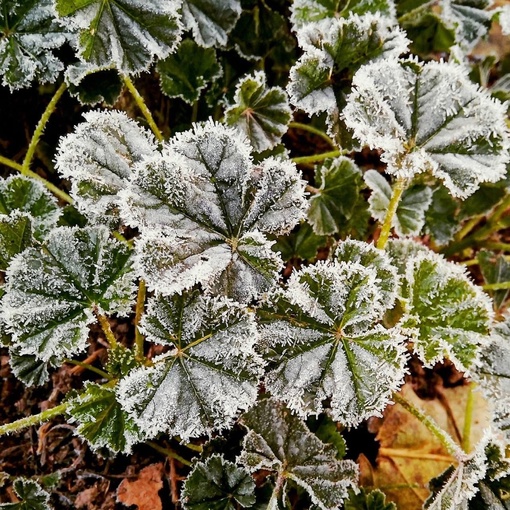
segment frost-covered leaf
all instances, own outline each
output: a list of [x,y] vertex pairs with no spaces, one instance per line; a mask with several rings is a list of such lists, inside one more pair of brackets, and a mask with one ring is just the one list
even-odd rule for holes
[[241,13],[241,4],[240,0],[183,0],[182,7],[182,14],[185,27],[193,32],[194,39],[202,46],[208,47],[217,46],[226,46],[228,35],[235,25]]
[[140,229],[142,233],[136,244],[139,269],[149,287],[164,294],[179,292],[200,282],[207,290],[228,295],[239,301],[248,301],[274,284],[282,264],[281,259],[271,249],[272,243],[266,238],[266,234],[282,234],[291,230],[305,213],[304,185],[294,165],[288,161],[269,158],[254,166],[250,157],[250,147],[245,138],[232,128],[208,121],[203,125],[176,135],[161,153],[137,165],[137,171],[130,188],[121,194],[124,200],[122,215],[127,223]]
[[296,484],[308,493],[314,505],[323,510],[337,509],[348,495],[348,489],[356,487],[358,472],[356,464],[352,461],[337,461],[334,447],[323,443],[307,429],[306,425],[285,406],[273,399],[266,399],[242,416],[241,421],[249,430],[245,437],[240,461],[252,472],[263,470],[275,472],[278,478],[277,485],[268,508],[274,509],[278,508],[275,499],[281,499],[280,490],[285,493],[289,481]]
[[482,346],[487,344],[493,315],[491,300],[475,285],[468,278],[465,268],[447,260],[431,251],[425,250],[419,245],[420,249],[413,254],[409,253],[402,258],[403,252],[397,253],[393,250],[398,244],[391,243],[388,248],[396,266],[403,266],[403,275],[401,293],[404,314],[401,325],[412,341],[414,350],[426,366],[430,367],[448,358],[461,372],[468,370],[477,360]]
[[87,440],[93,450],[105,447],[113,452],[130,453],[133,445],[143,440],[143,436],[134,422],[121,407],[116,398],[115,389],[93,383],[86,383],[84,390],[70,394],[66,400],[67,405],[66,412],[71,423],[78,423],[76,433]]
[[226,460],[221,455],[213,455],[204,462],[198,462],[186,479],[181,496],[181,502],[185,510],[236,510],[238,504],[243,508],[251,508],[255,501],[255,483],[247,471],[233,463]]
[[154,58],[165,58],[174,50],[179,42],[182,28],[178,11],[181,3],[175,0],[79,0],[56,0],[56,9],[62,25],[70,27],[80,35],[77,40],[79,57],[83,61],[99,68],[114,66],[120,71],[126,73],[138,73],[148,69]]
[[351,159],[344,157],[330,159],[315,168],[315,184],[318,190],[309,198],[310,205],[307,218],[317,235],[330,235],[344,231],[354,213],[359,214],[356,208],[362,186],[363,186],[361,172],[357,166]]
[[[397,210],[392,222],[392,226],[400,237],[412,236],[416,236],[420,234],[425,222],[425,214],[432,201],[432,193],[431,189],[423,185],[416,185],[405,190],[398,205]],[[363,177],[367,185],[372,191],[369,201],[370,207],[370,211],[373,217],[382,223],[386,216],[392,193],[391,187],[387,180],[378,172],[374,170],[367,170]]]
[[111,111],[98,112],[93,111],[85,114],[86,121],[78,126],[73,133],[61,139],[56,160],[56,167],[63,177],[71,179],[72,185],[71,193],[76,202],[77,209],[94,223],[110,224],[118,220],[119,199],[118,192],[126,187],[132,174],[135,163],[153,154],[156,149],[156,144],[153,136],[128,117],[123,112]]
[[15,503],[0,503],[0,508],[4,510],[51,510],[49,503],[50,495],[36,482],[32,480],[24,478],[16,478],[13,484],[13,488],[20,501]]
[[199,98],[202,90],[211,82],[221,76],[222,71],[216,57],[216,51],[212,48],[204,48],[200,46],[194,41],[190,39],[185,39],[180,44],[176,52],[165,59],[158,62],[157,69],[159,74],[161,89],[163,93],[172,98],[179,97],[189,104],[195,103]]
[[445,186],[439,184],[433,191],[431,203],[425,215],[425,232],[431,235],[435,243],[439,246],[443,246],[453,239],[453,237],[460,227],[457,217],[457,213],[459,206],[458,201],[453,198]]
[[292,104],[310,114],[337,111],[343,104],[343,94],[349,90],[351,76],[361,66],[369,61],[397,57],[407,50],[407,40],[403,32],[391,26],[388,20],[378,15],[368,14],[362,17],[353,14],[346,18],[331,18],[304,28],[299,34],[300,45],[305,49],[304,54],[290,71],[290,82],[287,88]]
[[33,179],[16,175],[0,181],[0,215],[8,215],[13,212],[17,211],[28,214],[31,220],[34,236],[36,239],[41,240],[50,230],[56,226],[61,214],[55,198],[47,191],[43,184]]
[[41,249],[29,248],[13,259],[7,272],[6,292],[2,300],[3,313],[8,330],[13,336],[12,342],[19,355],[32,355],[42,362],[69,357],[84,349],[88,335],[88,325],[95,321],[93,312],[125,315],[131,311],[133,289],[130,252],[124,244],[110,239],[108,230],[104,227],[78,229],[78,228],[59,227],[51,231]]
[[[265,383],[271,393],[287,403],[291,409],[305,416],[320,413],[328,398],[332,418],[348,426],[355,425],[367,417],[380,414],[389,401],[391,395],[402,383],[406,358],[402,344],[403,338],[397,329],[384,329],[379,323],[384,313],[392,304],[395,294],[395,287],[389,292],[382,291],[381,287],[389,282],[381,282],[381,268],[386,277],[391,275],[384,270],[391,266],[386,259],[379,269],[356,262],[333,262],[310,266],[292,275],[285,290],[276,291],[269,297],[268,302],[258,313],[261,321],[260,333],[265,355],[270,364]],[[359,254],[360,261],[369,260],[374,254],[368,252]],[[393,270],[393,287],[397,285]]]
[[[490,252],[486,250],[481,250],[477,255],[477,257],[482,275],[486,283],[490,284],[501,283],[510,281],[510,265],[503,255]],[[493,297],[495,308],[499,309],[507,298],[510,291],[507,289],[491,291]]]
[[173,346],[170,351],[154,360],[153,366],[140,368],[133,371],[119,383],[117,396],[123,407],[148,437],[153,437],[160,432],[167,432],[171,435],[178,435],[184,440],[227,427],[240,410],[245,410],[255,402],[262,361],[254,350],[258,337],[253,315],[240,305],[226,299],[201,297],[198,291],[165,298],[152,299],[141,324],[147,340]]
[[378,489],[368,492],[362,487],[360,491],[356,494],[353,490],[349,492],[349,499],[344,504],[344,510],[397,510],[396,504],[392,502],[386,503],[386,495]]
[[0,271],[5,271],[13,257],[21,252],[33,244],[31,217],[24,213],[20,213],[16,211],[8,215],[0,215]]
[[35,355],[27,354],[19,354],[20,348],[19,346],[9,348],[9,361],[13,374],[27,386],[39,386],[48,381],[49,377],[48,366],[49,368],[50,363],[38,359]]
[[475,193],[462,202],[460,206],[459,215],[460,220],[468,219],[475,216],[488,214],[503,198],[506,194],[506,190],[505,179],[495,184],[489,183],[482,183]]
[[423,64],[410,60],[375,62],[362,67],[353,78],[354,91],[349,96],[343,114],[346,122],[360,142],[373,148],[384,149],[382,160],[388,164],[387,169],[388,173],[410,179],[417,174],[428,171],[443,180],[453,196],[465,198],[473,193],[481,182],[494,182],[505,176],[508,159],[508,132],[505,122],[506,111],[502,104],[492,99],[489,94],[477,88],[469,79],[461,66],[451,63],[433,61]]
[[54,82],[65,66],[53,52],[63,46],[71,36],[67,28],[61,26],[56,22],[52,0],[3,0],[0,12],[0,73],[3,77],[3,86],[9,86],[11,90],[28,87],[35,78],[40,82]]
[[291,119],[291,112],[285,91],[279,87],[267,88],[265,73],[260,70],[252,76],[248,76],[242,79],[236,87],[234,103],[229,105],[225,111],[225,120],[227,124],[233,126],[247,136],[255,151],[260,152],[272,148],[280,142],[283,135],[287,130],[287,126]]

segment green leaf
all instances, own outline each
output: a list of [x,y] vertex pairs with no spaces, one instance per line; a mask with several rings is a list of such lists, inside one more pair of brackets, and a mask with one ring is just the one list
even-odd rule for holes
[[14,491],[21,501],[16,503],[0,503],[0,508],[4,510],[51,510],[49,503],[49,494],[35,481],[24,478],[16,478],[13,484]]
[[38,359],[35,355],[25,354],[19,354],[20,346],[9,348],[9,362],[11,367],[12,373],[28,387],[35,386],[40,386],[49,380],[49,375],[48,368],[51,362],[45,362]]
[[422,65],[415,60],[399,61],[394,60],[368,64],[359,70],[353,79],[354,91],[349,95],[343,115],[347,124],[361,143],[384,151],[381,157],[387,164],[388,173],[411,179],[418,174],[429,171],[442,180],[453,196],[465,198],[473,193],[482,182],[495,182],[505,176],[508,159],[509,138],[505,123],[506,111],[502,104],[497,102],[470,81],[463,67],[450,63],[432,61]]
[[185,27],[193,32],[194,39],[199,45],[207,47],[218,46],[226,46],[228,35],[235,25],[241,13],[241,4],[239,0],[183,0],[182,7],[182,16]]
[[[267,390],[288,404],[291,409],[305,416],[322,412],[327,400],[331,409],[331,418],[347,426],[354,426],[370,416],[379,415],[402,382],[406,358],[402,344],[403,338],[398,329],[385,329],[379,324],[385,312],[393,303],[387,301],[388,293],[381,290],[378,272],[372,267],[365,267],[358,262],[333,262],[310,266],[292,275],[285,290],[275,291],[259,311],[261,326],[260,332],[265,356],[270,363],[265,383]],[[393,298],[395,294],[396,279],[393,271]],[[390,265],[386,259],[385,268]]]
[[431,235],[435,243],[439,246],[443,246],[453,239],[453,237],[460,227],[457,217],[457,211],[459,207],[458,201],[452,197],[446,186],[438,185],[433,191],[431,204],[428,209],[425,216],[425,232]]
[[195,103],[199,98],[202,90],[211,82],[221,76],[222,71],[216,57],[216,51],[212,48],[202,48],[197,43],[190,39],[185,39],[180,44],[176,52],[165,59],[158,62],[157,67],[160,79],[160,84],[162,92],[171,98],[179,97],[189,104]]
[[79,392],[74,391],[66,400],[67,405],[66,412],[70,421],[78,423],[76,431],[79,435],[87,440],[92,449],[96,450],[105,447],[116,453],[120,452],[126,454],[130,453],[133,445],[144,440],[143,436],[134,422],[122,409],[116,398],[115,389],[88,382],[83,390]]
[[172,0],[161,1],[155,0],[147,0],[143,2],[137,2],[133,0],[56,0],[56,9],[62,23],[79,32],[78,47],[78,55],[82,61],[99,68],[115,66],[119,71],[126,73],[137,73],[147,70],[155,57],[164,58],[174,51],[180,39],[181,27],[178,11],[180,3]]
[[3,85],[8,87],[12,90],[29,87],[36,78],[40,83],[55,82],[60,72],[64,69],[64,65],[54,52],[62,47],[71,37],[67,27],[60,26],[55,19],[52,0],[3,0],[0,12],[0,73],[3,77]]
[[311,415],[307,420],[307,425],[310,430],[324,443],[330,444],[334,446],[336,451],[335,456],[339,461],[345,457],[347,450],[347,446],[343,437],[338,428],[338,424],[325,414],[322,414],[317,417]]
[[16,175],[0,181],[0,219],[4,215],[8,215],[16,211],[22,212],[28,214],[31,220],[34,237],[41,241],[49,231],[56,226],[61,214],[56,200],[46,189],[40,181],[22,176]]
[[142,234],[137,240],[136,248],[141,274],[150,288],[165,294],[171,294],[201,283],[206,290],[223,294],[245,303],[274,285],[282,264],[281,259],[271,249],[272,242],[265,235],[287,233],[303,218],[305,209],[304,184],[293,163],[270,157],[256,166],[250,161],[250,147],[245,138],[233,129],[209,121],[174,137],[162,152],[138,166],[130,188],[121,194],[124,201],[122,215],[128,224],[138,228]]
[[392,502],[386,503],[386,497],[384,493],[377,489],[368,492],[362,487],[356,495],[352,489],[349,493],[349,498],[344,505],[344,510],[397,510],[396,504]]
[[[481,250],[477,255],[477,257],[482,275],[486,283],[490,284],[508,282],[510,281],[510,265],[503,255],[494,253],[486,250]],[[507,298],[510,290],[506,289],[501,290],[490,291],[494,301],[494,305],[496,309],[499,309]]]
[[129,349],[120,343],[108,350],[108,360],[105,367],[108,373],[118,378],[124,377],[126,375],[132,370],[140,366],[140,361],[137,360],[133,349]]
[[285,91],[279,87],[267,88],[265,73],[260,71],[251,76],[244,77],[238,84],[235,91],[234,104],[229,104],[225,112],[225,121],[227,125],[233,126],[247,136],[255,151],[259,152],[270,149],[279,143],[287,130],[288,123],[291,119],[291,112]]
[[315,174],[315,182],[318,189],[309,200],[310,205],[308,213],[308,220],[312,226],[315,233],[319,235],[330,235],[340,232],[344,232],[346,226],[354,213],[358,214],[356,208],[362,186],[362,179],[361,172],[357,166],[351,159],[344,157],[326,160],[323,164],[316,167]]
[[241,417],[241,423],[249,429],[244,441],[242,454],[239,459],[251,472],[266,470],[275,472],[277,476],[277,483],[268,508],[277,509],[276,500],[282,500],[281,490],[285,493],[289,482],[293,482],[306,491],[315,505],[322,510],[330,510],[337,509],[348,495],[348,489],[356,487],[358,472],[356,464],[352,461],[340,461],[336,459],[335,446],[326,445],[307,429],[306,425],[287,408],[273,399],[265,399]]
[[255,502],[255,483],[247,471],[226,460],[220,455],[213,455],[204,462],[200,462],[195,465],[185,482],[181,496],[181,502],[185,510],[236,510],[238,504],[243,508],[251,507]]
[[496,184],[491,184],[483,183],[476,192],[464,201],[462,202],[459,214],[459,219],[466,219],[474,216],[487,214],[495,207],[506,194],[506,189]]
[[93,223],[112,225],[119,221],[119,192],[127,187],[129,179],[133,173],[135,164],[152,155],[156,149],[156,144],[153,136],[122,112],[112,111],[98,112],[92,111],[85,114],[86,121],[78,126],[73,133],[61,139],[56,160],[56,167],[62,176],[71,180],[72,184],[71,194],[75,200],[75,207]]
[[0,215],[0,271],[5,271],[13,257],[21,252],[25,249],[33,244],[32,231],[32,227],[30,218],[27,214],[15,212],[8,215]]
[[419,250],[402,258],[402,252],[394,253],[394,244],[389,244],[389,253],[393,256],[396,266],[402,265],[404,269],[401,290],[402,304],[405,312],[401,325],[412,341],[414,351],[427,367],[431,367],[436,363],[448,358],[458,370],[464,372],[476,362],[480,353],[480,347],[487,343],[493,315],[492,304],[489,299],[478,286],[474,285],[467,276],[465,268],[447,260],[431,251],[425,251],[421,245]]
[[327,238],[324,236],[319,236],[314,233],[311,226],[306,222],[302,222],[296,231],[278,238],[276,243],[272,247],[273,250],[279,252],[284,260],[287,261],[292,259],[299,258],[306,260],[312,260],[316,258],[319,248],[324,247],[327,243]]
[[[432,193],[431,189],[423,185],[415,185],[405,190],[398,205],[396,213],[393,218],[392,225],[399,237],[416,236],[420,234],[425,222],[425,214],[431,203],[432,199]],[[372,191],[369,201],[371,215],[381,223],[384,221],[389,205],[392,193],[392,188],[386,179],[378,172],[374,170],[367,170],[364,175],[364,179],[367,185]]]
[[88,335],[88,324],[95,322],[93,311],[103,314],[118,314],[123,315],[130,314],[134,289],[130,252],[125,245],[115,240],[110,240],[108,230],[104,227],[78,229],[65,227],[53,229],[42,248],[29,248],[13,259],[7,272],[6,292],[2,300],[4,320],[13,336],[12,344],[20,355],[30,355],[41,361],[53,361],[72,356],[85,348]]
[[240,410],[245,410],[255,402],[257,395],[257,385],[261,375],[262,361],[254,349],[258,336],[253,315],[242,306],[224,298],[208,298],[200,296],[200,291],[165,298],[161,297],[150,301],[142,322],[142,330],[148,341],[173,346],[167,353],[155,359],[153,366],[140,368],[132,371],[119,383],[117,397],[119,401],[141,430],[150,438],[162,432],[180,436],[182,441],[228,427]]

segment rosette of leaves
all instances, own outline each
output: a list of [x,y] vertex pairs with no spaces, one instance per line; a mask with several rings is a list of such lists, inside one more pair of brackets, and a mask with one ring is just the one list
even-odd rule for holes
[[137,259],[140,272],[150,288],[167,295],[201,283],[205,289],[246,302],[275,284],[282,262],[278,255],[271,250],[272,242],[267,239],[266,234],[282,234],[290,231],[305,214],[304,185],[294,165],[288,161],[269,158],[256,165],[251,162],[249,143],[235,130],[210,121],[202,125],[196,125],[192,130],[176,135],[161,152],[137,165],[130,187],[121,193],[124,202],[122,214],[127,223],[138,228],[142,233],[136,244]]
[[0,15],[0,73],[3,77],[3,84],[12,90],[29,87],[36,78],[40,83],[49,82],[54,82],[64,67],[63,62],[54,54],[72,37],[68,29],[59,25],[56,20],[52,0],[29,1],[13,0],[3,0]]
[[257,399],[257,385],[262,374],[262,360],[254,350],[258,337],[253,315],[242,306],[223,297],[203,297],[198,290],[168,297],[152,298],[141,324],[146,340],[171,347],[169,351],[153,360],[153,365],[132,370],[118,385],[117,397],[123,408],[134,421],[142,433],[150,438],[162,432],[180,436],[184,440],[228,427],[239,411],[249,408]]
[[88,325],[96,321],[94,314],[114,314],[125,315],[130,313],[134,289],[132,281],[131,256],[129,249],[122,243],[109,239],[109,232],[105,227],[83,228],[58,227],[52,230],[41,247],[30,247],[12,260],[7,271],[7,281],[2,302],[2,310],[7,329],[12,335],[11,347],[18,355],[34,362],[56,364],[66,357],[70,357],[84,349],[88,336]]
[[134,0],[87,0],[80,2],[69,0],[56,0],[56,8],[61,24],[72,28],[78,35],[76,42],[78,49],[78,56],[82,61],[98,68],[115,67],[120,71],[127,74],[137,73],[147,70],[155,58],[164,58],[174,51],[181,37],[182,27],[179,14],[180,2],[176,0],[150,0],[142,2]]
[[423,172],[429,172],[442,180],[453,196],[465,198],[473,193],[481,182],[494,182],[505,176],[509,144],[507,128],[505,122],[506,108],[472,83],[461,66],[451,63],[433,61],[423,64],[413,60],[387,60],[368,64],[358,71],[353,80],[354,91],[347,97],[347,104],[342,113],[346,122],[360,142],[372,148],[383,149],[382,160],[387,163],[387,173],[410,179]]
[[[338,254],[340,261],[315,264],[291,275],[286,288],[275,291],[258,313],[261,324],[260,331],[264,354],[269,364],[265,385],[273,395],[287,403],[291,409],[304,416],[321,413],[325,402],[328,398],[332,419],[353,427],[366,418],[380,414],[402,382],[406,360],[403,337],[397,328],[386,329],[380,324],[384,314],[394,303],[397,281],[396,274],[384,253],[373,253],[375,248],[364,248],[365,243],[352,243]],[[355,260],[342,261],[349,256]]]
[[[400,298],[404,313],[399,324],[411,340],[414,351],[426,366],[430,367],[446,358],[450,360],[459,371],[465,372],[477,362],[481,347],[488,344],[493,315],[492,304],[487,295],[469,279],[464,268],[452,262],[416,243],[405,244],[393,241],[387,246],[396,266],[401,268],[402,275],[400,293]],[[413,249],[413,244],[419,248]]]
[[49,493],[46,491],[35,481],[20,477],[15,479],[13,483],[13,488],[20,501],[13,503],[0,503],[0,508],[4,510],[51,510],[49,503],[50,497]]
[[251,472],[263,470],[275,473],[276,481],[266,510],[275,510],[287,507],[288,499],[286,493],[290,484],[295,484],[307,492],[316,508],[323,510],[337,509],[348,495],[348,490],[356,488],[358,473],[357,465],[353,461],[336,459],[337,450],[333,445],[325,444],[307,428],[305,423],[296,416],[285,406],[274,399],[267,399],[262,401],[242,416],[240,422],[249,429],[243,443],[243,450],[239,460]]

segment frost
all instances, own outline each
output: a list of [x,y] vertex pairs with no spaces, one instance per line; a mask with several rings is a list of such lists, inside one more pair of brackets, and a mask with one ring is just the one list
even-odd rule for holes
[[270,288],[277,279],[282,263],[278,255],[271,250],[272,242],[266,238],[266,234],[282,234],[291,230],[305,214],[304,184],[292,163],[271,158],[266,159],[256,166],[251,162],[249,146],[244,138],[233,129],[208,121],[204,126],[195,126],[193,130],[176,135],[163,151],[137,165],[131,186],[121,193],[123,204],[121,214],[127,223],[140,229],[142,233],[136,245],[138,268],[150,287],[164,294],[178,293],[200,282],[206,289],[227,295],[241,301],[247,301]]
[[381,158],[388,164],[387,173],[410,179],[417,174],[428,171],[443,180],[453,196],[465,198],[474,192],[481,182],[496,182],[504,176],[509,158],[508,150],[509,144],[505,121],[506,111],[502,105],[472,83],[460,66],[451,63],[431,62],[422,65],[414,61],[389,61],[370,63],[361,68],[353,78],[354,91],[349,95],[343,115],[347,124],[362,143],[385,151]]
[[130,312],[133,293],[132,275],[129,250],[119,242],[108,239],[108,230],[103,227],[82,229],[62,227],[52,230],[41,249],[29,248],[13,259],[7,272],[6,292],[2,300],[3,314],[8,330],[12,335],[12,344],[20,355],[34,356],[37,360],[54,362],[73,355],[85,348],[88,335],[88,325],[95,321],[92,310],[102,313],[125,315]]
[[18,352],[21,347],[11,347],[9,350],[9,361],[12,373],[28,387],[35,386],[40,386],[49,380],[49,372],[48,370],[50,363],[39,360],[35,355],[20,355]]
[[64,178],[69,178],[72,183],[71,193],[80,212],[94,223],[113,224],[118,217],[119,200],[118,195],[120,190],[126,188],[136,163],[153,154],[157,148],[154,137],[122,112],[113,111],[93,112],[85,113],[85,121],[76,128],[75,132],[64,137],[60,142],[56,159],[56,167]]
[[32,245],[34,241],[32,234],[32,226],[31,217],[23,212],[15,211],[8,215],[0,215],[0,271],[5,271],[13,257]]
[[507,36],[510,35],[510,5],[506,4],[500,8],[499,15],[499,21],[502,31],[503,35]]
[[262,373],[262,361],[254,350],[258,337],[253,315],[242,307],[224,298],[204,298],[196,291],[167,298],[155,298],[151,300],[142,324],[149,340],[173,345],[173,349],[155,360],[153,366],[134,370],[118,384],[117,397],[122,406],[144,433],[150,438],[163,431],[185,440],[228,427],[239,412],[248,408],[255,402],[257,395],[257,385]]
[[260,70],[252,76],[248,76],[242,79],[236,87],[234,103],[229,105],[225,111],[225,120],[228,125],[234,126],[248,138],[255,151],[260,152],[270,149],[281,142],[281,138],[287,130],[287,126],[291,119],[291,112],[285,91],[279,87],[267,88],[265,73]]
[[337,460],[335,447],[321,442],[298,417],[294,416],[285,406],[273,399],[268,399],[260,402],[252,409],[241,417],[241,423],[249,429],[244,441],[243,451],[239,459],[251,472],[266,470],[276,472],[278,480],[272,496],[273,505],[267,508],[282,508],[274,500],[284,500],[289,481],[296,484],[308,493],[316,507],[322,510],[333,510],[339,507],[348,494],[348,490],[356,488],[358,469],[356,464],[349,460]]
[[179,12],[180,4],[179,0],[110,0],[106,2],[102,0],[90,0],[78,3],[72,0],[56,0],[56,7],[61,25],[70,27],[80,34],[76,42],[80,59],[97,67],[116,66],[119,71],[126,73],[137,73],[147,70],[155,57],[164,58],[174,51],[180,39],[182,29]]
[[19,499],[17,503],[8,503],[0,504],[0,508],[12,510],[52,510],[49,504],[50,500],[50,494],[45,490],[36,481],[21,477],[17,477],[13,483],[13,488],[15,493]]
[[[258,312],[262,322],[260,332],[265,355],[270,363],[265,385],[272,394],[286,402],[291,409],[305,416],[322,412],[325,399],[330,399],[332,418],[348,426],[355,425],[370,416],[379,415],[402,382],[406,357],[404,353],[403,338],[398,329],[384,329],[379,323],[391,303],[384,300],[395,293],[395,289],[380,290],[391,280],[395,281],[395,274],[387,265],[364,267],[358,262],[333,262],[309,267],[293,274],[286,290],[277,291],[268,298],[268,303]],[[359,260],[367,261],[376,254],[360,250]],[[389,278],[385,283],[380,275]],[[359,250],[352,246],[353,253]]]

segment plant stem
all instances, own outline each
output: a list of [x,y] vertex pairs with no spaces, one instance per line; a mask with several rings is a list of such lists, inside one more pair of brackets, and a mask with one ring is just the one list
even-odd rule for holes
[[380,447],[378,452],[379,456],[393,457],[408,458],[424,460],[431,460],[441,462],[448,462],[453,463],[457,462],[457,459],[451,456],[438,454],[433,454],[425,452],[402,449]]
[[414,416],[422,423],[426,426],[429,431],[436,437],[451,455],[457,457],[459,452],[459,447],[453,440],[448,433],[441,429],[433,419],[417,408],[400,394],[394,393],[392,399],[400,405]]
[[510,251],[510,243],[492,242],[485,241],[483,242],[477,243],[482,247],[492,250],[506,251]]
[[384,249],[387,243],[391,229],[394,216],[395,216],[401,197],[407,186],[407,179],[401,177],[397,179],[393,188],[392,195],[388,207],[377,243],[377,248]]
[[0,426],[0,436],[5,434],[17,432],[25,428],[45,422],[64,413],[68,405],[66,402],[51,409],[49,409],[38,414],[26,417],[4,425]]
[[97,313],[97,317],[100,323],[102,329],[105,335],[107,340],[110,347],[110,348],[114,348],[117,346],[117,342],[115,337],[111,329],[110,324],[106,316],[105,316],[101,314]]
[[465,413],[464,424],[462,436],[462,448],[467,454],[471,449],[471,432],[473,419],[474,409],[474,395],[475,383],[471,382],[469,385]]
[[140,279],[138,290],[137,300],[135,312],[135,318],[134,322],[135,330],[135,358],[141,362],[144,358],[144,337],[141,333],[139,329],[139,325],[144,309],[146,294],[146,287],[145,280]]
[[303,164],[319,162],[329,158],[334,158],[340,156],[343,152],[340,150],[334,150],[328,152],[314,155],[298,157],[291,158],[292,161],[297,164]]
[[111,380],[112,376],[106,372],[88,363],[76,360],[68,359],[64,359],[63,362],[69,364],[75,365],[81,367],[85,369],[93,372],[99,375],[104,378]]
[[130,92],[154,134],[159,141],[163,141],[164,138],[161,132],[157,126],[152,115],[143,98],[138,91],[131,80],[128,75],[123,75],[123,80],[126,86]]
[[177,460],[183,464],[187,466],[191,466],[191,462],[184,458],[179,455],[172,450],[161,446],[156,443],[151,441],[147,441],[147,445],[162,454],[173,459]]
[[297,129],[309,132],[321,138],[329,144],[333,148],[337,147],[334,141],[326,134],[322,131],[307,124],[296,122],[290,122],[288,126],[289,129]]
[[484,215],[477,215],[466,222],[466,223],[459,231],[455,236],[455,240],[459,241],[466,237],[473,229],[484,217]]
[[503,282],[488,284],[483,285],[482,288],[485,290],[505,290],[510,289],[510,283],[508,280],[507,282]]
[[18,163],[10,159],[0,155],[0,163],[11,168],[21,172],[23,167]]

